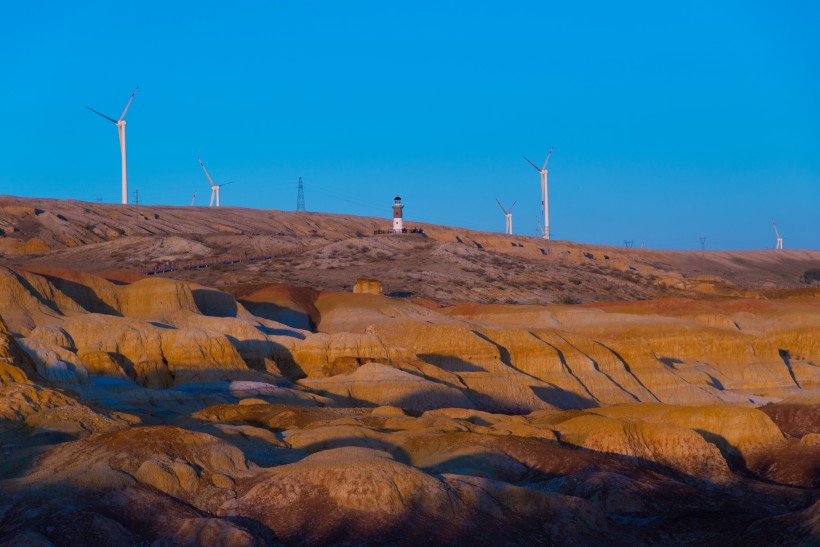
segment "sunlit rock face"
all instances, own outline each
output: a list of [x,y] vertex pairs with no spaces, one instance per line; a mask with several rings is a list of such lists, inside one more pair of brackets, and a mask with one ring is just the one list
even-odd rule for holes
[[[292,222],[245,212],[208,222],[199,213],[158,208],[154,238],[140,224],[116,212],[92,230],[73,224],[90,222],[78,204],[0,204],[0,223],[26,219],[26,232],[0,245],[5,255],[0,278],[0,545],[108,544],[253,545],[300,544],[496,544],[613,545],[812,544],[817,536],[820,489],[820,302],[815,289],[747,293],[726,281],[708,283],[710,296],[674,287],[681,279],[673,254],[647,258],[560,242],[542,252],[526,237],[519,248],[500,236],[432,228],[426,238],[369,238],[370,220],[321,215]],[[280,239],[303,250],[283,258],[144,278],[135,263],[194,259],[234,244],[256,250]],[[542,258],[552,274],[592,295],[607,292],[610,301],[570,305],[498,303],[498,294],[551,291],[528,281],[530,262]],[[744,275],[729,254],[715,258],[737,281]],[[617,273],[610,291],[604,291],[598,263]],[[419,278],[396,278],[395,256],[411,256],[401,268]],[[380,279],[380,291],[352,286],[356,279]],[[100,275],[111,252],[123,266]],[[509,271],[506,288],[485,279]]]

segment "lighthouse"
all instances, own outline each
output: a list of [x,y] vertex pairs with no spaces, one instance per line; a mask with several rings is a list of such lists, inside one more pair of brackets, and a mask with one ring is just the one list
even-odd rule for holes
[[403,221],[402,210],[404,206],[401,202],[401,198],[397,195],[394,199],[393,210],[393,233],[403,233]]

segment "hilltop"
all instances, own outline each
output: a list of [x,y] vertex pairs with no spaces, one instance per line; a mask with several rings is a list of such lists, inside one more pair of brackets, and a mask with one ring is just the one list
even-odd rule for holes
[[34,269],[63,268],[136,279],[139,269],[160,262],[251,255],[287,249],[305,248],[284,258],[168,274],[173,278],[217,286],[279,282],[332,291],[349,290],[358,277],[381,279],[386,293],[434,300],[441,305],[465,302],[538,304],[630,300],[673,296],[742,295],[746,291],[807,287],[802,278],[805,272],[820,265],[820,250],[705,251],[667,251],[590,245],[411,222],[407,224],[424,230],[425,236],[373,236],[374,230],[387,228],[389,219],[322,213],[292,212],[223,207],[128,206],[2,196],[0,200],[0,264]]

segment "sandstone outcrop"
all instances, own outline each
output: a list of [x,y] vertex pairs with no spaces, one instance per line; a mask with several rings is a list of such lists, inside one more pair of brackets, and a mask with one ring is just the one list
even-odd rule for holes
[[814,398],[805,398],[789,397],[777,403],[768,404],[760,408],[784,433],[798,438],[820,431],[820,395],[816,391]]
[[[136,427],[97,435],[59,446],[40,458],[35,469],[20,485],[34,480],[40,486],[55,483],[69,484],[83,488],[98,488],[117,484],[124,485],[145,484],[198,507],[205,508],[231,496],[236,479],[249,473],[248,463],[240,450],[212,436],[166,426]],[[12,487],[19,485],[13,482]]]
[[353,293],[368,294],[374,294],[378,295],[382,293],[382,284],[379,280],[371,279],[357,279],[353,289]]
[[805,436],[800,441],[791,440],[768,450],[757,450],[746,458],[745,463],[748,469],[757,475],[775,483],[796,486],[804,488],[820,488],[820,434],[814,433]]
[[[790,316],[770,305],[694,304],[670,300],[669,304],[542,309],[528,307],[526,314],[534,323],[525,327],[522,319],[511,316],[511,308],[463,306],[445,313],[404,300],[369,294],[309,294],[304,291],[276,292],[297,306],[311,332],[271,319],[284,315],[255,316],[229,293],[176,281],[152,278],[121,286],[90,275],[52,271],[40,275],[4,269],[4,293],[11,328],[44,378],[65,385],[81,383],[99,375],[125,378],[157,388],[186,382],[241,378],[276,382],[304,378],[311,381],[353,373],[367,362],[381,363],[436,383],[487,411],[522,412],[553,408],[582,408],[632,402],[662,402],[675,404],[762,403],[820,381],[820,368],[814,365],[820,342],[808,324],[820,324],[812,308],[798,299]],[[774,330],[765,326],[759,314],[777,313],[783,324]],[[260,288],[245,296],[269,294]]]
[[[539,492],[492,481],[446,474],[441,481],[396,461],[384,452],[363,448],[339,448],[312,455],[294,464],[279,467],[266,473],[264,479],[233,502],[223,505],[222,513],[250,515],[272,529],[281,540],[288,542],[300,540],[315,543],[358,541],[367,542],[388,542],[403,545],[415,544],[419,541],[452,542],[472,534],[472,520],[482,520],[486,540],[503,537],[499,532],[505,528],[507,540],[514,536],[518,542],[545,536],[567,545],[572,537],[594,536],[606,527],[600,512],[583,500]],[[306,517],[315,524],[306,530],[302,523]]]
[[[136,416],[114,411],[103,411],[91,407],[66,393],[28,383],[14,383],[0,387],[0,396],[4,404],[0,407],[0,432],[9,431],[20,441],[20,436],[28,433],[45,437],[64,439],[82,438],[95,433],[118,430],[130,427],[140,421]],[[9,462],[15,458],[13,454]]]
[[726,480],[730,475],[728,467],[719,450],[707,442],[694,431],[673,425],[648,423],[638,419],[614,419],[593,415],[588,415],[567,420],[556,427],[561,441],[597,451],[622,455],[654,462],[693,476],[708,478],[712,480]]
[[[444,230],[433,238],[367,238],[355,235],[305,252],[316,264],[291,254],[245,263],[262,280],[245,285],[235,265],[143,278],[135,272],[94,275],[57,268],[66,254],[85,262],[110,252],[124,264],[142,252],[141,260],[176,260],[239,244],[250,250],[315,230],[315,240],[337,219],[280,228],[285,236],[267,234],[269,217],[260,214],[250,233],[228,216],[205,228],[185,220],[185,213],[157,209],[191,232],[150,238],[147,230],[172,230],[165,216],[134,222],[123,214],[76,231],[77,218],[40,209],[4,211],[0,202],[0,225],[10,216],[40,227],[48,255],[25,259],[28,269],[0,267],[0,543],[5,544],[441,544],[730,544],[736,540],[777,542],[768,527],[797,542],[814,537],[820,451],[817,387],[820,383],[820,317],[815,293],[800,291],[728,297],[722,280],[699,280],[715,297],[572,305],[479,304],[500,290],[484,278],[518,270],[526,259],[550,261],[534,289],[503,279],[512,300],[527,291],[556,290],[555,278],[577,269],[579,287],[594,276],[619,278],[641,295],[687,281],[661,263],[560,242],[510,244],[511,240]],[[406,270],[430,287],[416,294],[398,283],[385,258],[408,249],[437,263],[408,262]],[[305,284],[324,275],[348,276],[333,292],[269,283],[278,267]],[[385,274],[385,294],[350,294],[352,279]],[[448,269],[483,278],[474,287],[448,288]],[[359,261],[347,271],[335,263],[346,256]],[[442,307],[473,290],[474,301]],[[644,281],[658,275],[654,290]],[[0,246],[21,250],[26,243]]]
[[6,384],[29,381],[29,375],[36,375],[35,366],[32,362],[27,353],[20,348],[18,343],[8,330],[4,321],[0,318],[0,386]]
[[474,404],[462,391],[392,367],[375,363],[367,363],[355,369],[352,373],[339,375],[323,379],[308,379],[300,381],[301,384],[328,396],[334,396],[354,402],[384,406],[394,406],[416,412],[422,412],[429,409],[455,406],[462,408],[474,408]]
[[613,418],[632,418],[655,424],[672,424],[696,431],[706,440],[716,446],[728,457],[740,456],[745,457],[758,450],[780,444],[784,439],[782,432],[767,415],[757,409],[718,405],[682,407],[654,404],[622,405],[606,408],[596,409],[596,413]]

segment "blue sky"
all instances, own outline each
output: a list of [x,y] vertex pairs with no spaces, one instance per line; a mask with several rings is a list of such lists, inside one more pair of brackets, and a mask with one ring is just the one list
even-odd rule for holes
[[200,154],[217,182],[236,181],[223,190],[223,205],[294,210],[297,177],[304,177],[307,210],[389,217],[393,194],[403,195],[407,219],[503,232],[504,218],[494,198],[509,206],[515,199],[514,232],[533,235],[540,210],[539,175],[521,158],[525,155],[539,163],[554,145],[550,168],[551,225],[555,239],[621,245],[626,238],[653,248],[698,248],[701,235],[710,249],[774,247],[773,216],[788,248],[820,248],[820,32],[820,3],[810,1],[776,2],[350,2],[285,1],[247,2],[84,2],[4,3],[0,10],[0,194],[119,201],[119,153],[115,127],[84,109],[85,104],[117,118],[135,85],[141,86],[128,115],[129,183],[146,203],[187,205],[196,189],[198,205],[206,205],[210,190],[196,160]]

